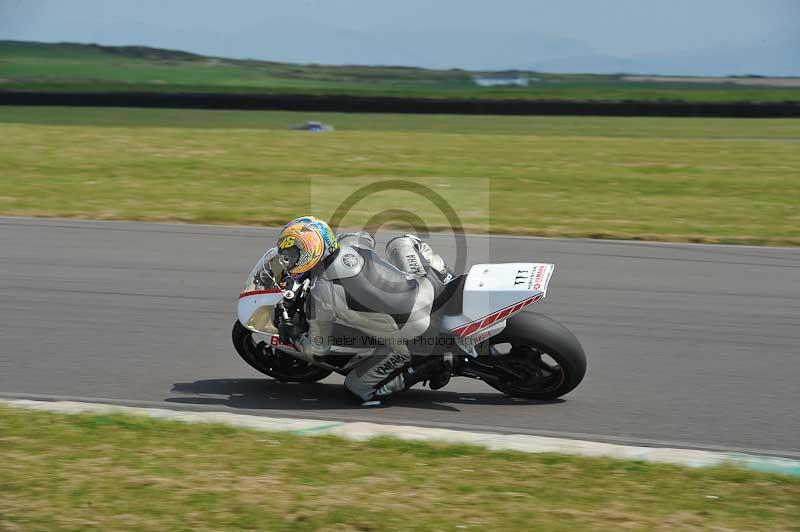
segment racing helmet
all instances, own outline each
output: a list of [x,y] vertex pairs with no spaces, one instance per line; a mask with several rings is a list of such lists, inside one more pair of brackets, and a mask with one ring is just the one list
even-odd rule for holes
[[293,220],[283,227],[277,241],[278,257],[283,270],[290,275],[293,279],[297,280],[312,270],[323,260],[338,249],[338,242],[335,234],[326,222],[310,216],[305,216]]

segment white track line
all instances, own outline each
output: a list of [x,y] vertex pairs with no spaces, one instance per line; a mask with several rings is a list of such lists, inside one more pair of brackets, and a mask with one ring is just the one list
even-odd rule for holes
[[510,450],[534,453],[554,453],[633,460],[697,467],[732,464],[750,469],[794,475],[800,475],[800,460],[736,453],[674,448],[633,446],[590,441],[528,435],[475,432],[446,429],[358,422],[336,422],[294,418],[275,418],[223,412],[205,412],[133,407],[69,401],[36,401],[21,399],[0,399],[0,405],[35,410],[69,414],[85,413],[142,415],[153,418],[191,423],[217,423],[257,430],[287,432],[304,435],[329,434],[360,442],[377,437],[392,437],[405,440],[432,441],[483,446],[492,450]]

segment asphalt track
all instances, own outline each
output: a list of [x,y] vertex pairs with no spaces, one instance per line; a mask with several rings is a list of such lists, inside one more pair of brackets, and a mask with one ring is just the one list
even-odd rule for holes
[[[567,324],[583,341],[590,367],[583,385],[559,402],[541,403],[508,399],[479,382],[458,379],[443,391],[413,390],[378,408],[362,408],[352,401],[336,376],[316,385],[283,385],[262,377],[239,360],[228,339],[238,293],[251,266],[275,237],[272,229],[0,218],[0,396],[43,398],[88,398],[102,402],[209,410],[235,410],[266,415],[381,422],[557,436],[639,444],[749,451],[798,458],[800,449],[800,250],[579,240],[470,237],[468,262],[540,261],[558,265],[546,300],[535,308]],[[452,237],[435,235],[431,242],[451,261],[456,251]]]

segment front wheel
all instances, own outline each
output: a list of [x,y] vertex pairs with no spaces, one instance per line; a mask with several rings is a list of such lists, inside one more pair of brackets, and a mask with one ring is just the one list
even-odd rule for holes
[[489,340],[496,353],[479,358],[504,372],[507,377],[487,383],[508,396],[528,399],[551,400],[566,394],[578,386],[583,379],[586,371],[586,358],[583,348],[573,333],[555,320],[539,314],[528,312],[522,312],[509,319],[505,331]]
[[286,382],[312,383],[323,379],[330,375],[331,371],[314,365],[282,352],[273,349],[264,342],[254,342],[251,331],[246,328],[237,320],[233,325],[232,334],[232,341],[237,352],[245,362],[258,371],[279,381]]

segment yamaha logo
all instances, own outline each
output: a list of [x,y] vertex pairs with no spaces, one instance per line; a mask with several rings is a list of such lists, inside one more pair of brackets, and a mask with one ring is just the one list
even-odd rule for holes
[[345,267],[352,269],[356,268],[358,265],[358,258],[355,254],[351,253],[347,253],[342,256],[342,262]]

